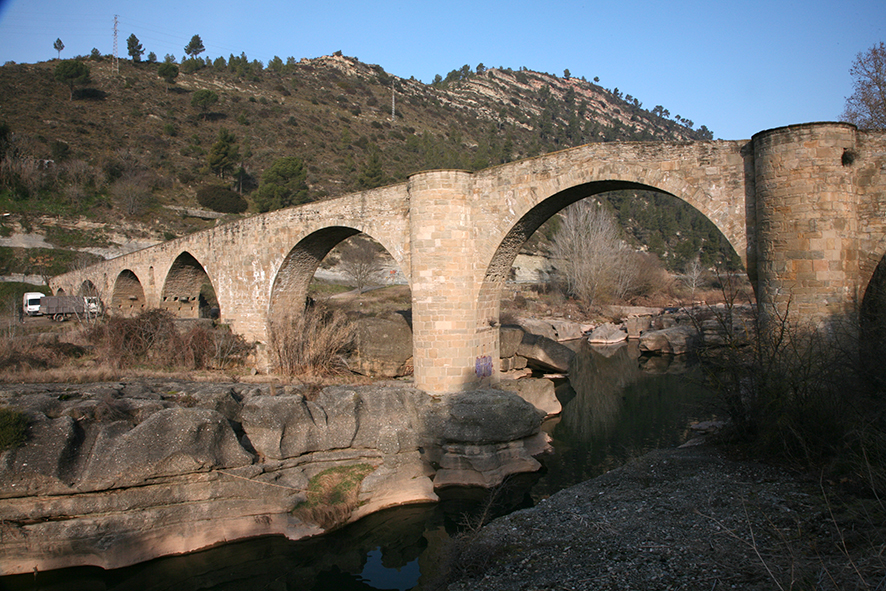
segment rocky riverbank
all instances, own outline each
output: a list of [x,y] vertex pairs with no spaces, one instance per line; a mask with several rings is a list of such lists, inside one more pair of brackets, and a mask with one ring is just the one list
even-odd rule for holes
[[873,499],[837,500],[833,486],[827,485],[828,498],[816,480],[757,462],[728,459],[724,451],[713,446],[655,451],[599,477],[561,491],[531,508],[507,515],[461,540],[450,558],[453,579],[447,590],[507,591],[537,589],[612,590],[712,590],[727,589],[760,590],[809,588],[833,590],[882,588],[886,581],[886,559],[882,556],[884,529],[882,510]]
[[[298,511],[316,477],[331,468],[370,470],[360,483],[355,507],[343,511],[336,524],[352,521],[385,507],[436,501],[435,488],[458,485],[494,486],[510,474],[538,470],[534,456],[545,451],[548,442],[539,425],[546,414],[513,392],[485,390],[435,399],[400,382],[356,387],[334,386],[315,393],[288,387],[137,380],[91,385],[50,384],[7,386],[0,394],[0,404],[27,413],[29,424],[27,442],[0,455],[0,575],[87,565],[115,568],[247,537],[275,534],[298,539],[323,533],[324,527]],[[553,385],[542,389],[553,399]]]

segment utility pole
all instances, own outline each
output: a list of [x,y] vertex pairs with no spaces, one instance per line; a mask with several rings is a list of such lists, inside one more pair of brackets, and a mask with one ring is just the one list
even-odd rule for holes
[[114,23],[113,46],[113,65],[112,72],[115,74],[119,74],[118,55],[118,15],[114,14]]
[[392,81],[392,92],[391,113],[391,118],[392,124],[395,120],[395,90]]

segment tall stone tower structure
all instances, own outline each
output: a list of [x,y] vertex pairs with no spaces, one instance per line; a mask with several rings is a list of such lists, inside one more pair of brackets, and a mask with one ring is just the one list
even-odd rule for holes
[[852,306],[858,296],[858,200],[851,165],[855,148],[857,131],[854,125],[839,123],[812,123],[764,131],[753,135],[754,173],[757,300],[766,314],[778,311],[782,315],[790,308],[789,316],[811,321],[853,313]]

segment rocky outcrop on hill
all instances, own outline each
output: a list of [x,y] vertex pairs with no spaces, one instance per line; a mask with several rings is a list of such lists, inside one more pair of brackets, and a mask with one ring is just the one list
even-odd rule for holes
[[293,510],[305,500],[309,481],[326,468],[362,464],[373,468],[360,486],[358,507],[342,518],[348,522],[389,506],[436,501],[435,488],[458,485],[497,486],[508,474],[538,470],[534,457],[548,446],[539,426],[546,413],[512,392],[492,390],[461,393],[438,399],[401,384],[327,388],[309,399],[298,388],[231,384],[199,384],[159,381],[85,385],[25,385],[0,391],[0,404],[26,412],[29,419],[28,439],[22,446],[0,453],[0,575],[88,564],[113,568],[250,536],[279,534],[295,540],[325,531]]

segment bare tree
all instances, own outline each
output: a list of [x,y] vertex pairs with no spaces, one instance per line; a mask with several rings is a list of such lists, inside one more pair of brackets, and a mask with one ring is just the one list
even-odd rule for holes
[[585,200],[568,207],[562,214],[562,220],[559,230],[553,239],[552,254],[556,262],[558,274],[566,286],[566,292],[589,305],[609,300],[624,298],[636,287],[638,268],[638,256],[621,239],[618,225],[612,215],[607,212],[599,202],[592,200]]
[[858,53],[850,71],[853,78],[854,93],[847,98],[842,118],[845,121],[853,123],[862,129],[886,130],[886,44],[881,42],[864,52]]
[[698,256],[693,259],[687,265],[682,280],[685,286],[690,292],[690,300],[694,300],[697,289],[702,286],[706,278],[707,273]]
[[140,214],[150,201],[152,195],[149,180],[142,175],[137,174],[133,175],[128,175],[114,182],[111,188],[111,192],[117,199],[124,210],[129,215],[136,215]]
[[349,239],[348,244],[343,245],[339,264],[341,269],[348,277],[360,294],[372,282],[377,279],[383,269],[383,259],[375,243],[368,239],[360,236]]

